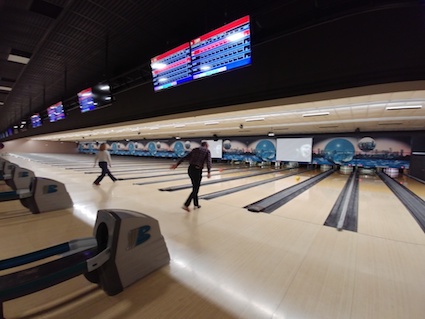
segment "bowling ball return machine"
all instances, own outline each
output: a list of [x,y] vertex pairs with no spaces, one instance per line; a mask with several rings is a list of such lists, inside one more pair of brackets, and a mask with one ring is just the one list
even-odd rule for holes
[[18,165],[10,162],[8,161],[1,161],[0,164],[0,180],[3,181],[4,181],[11,178],[12,170],[14,167],[18,167]]
[[29,188],[32,180],[35,176],[34,172],[16,165],[10,165],[10,171],[4,179],[5,184],[12,190],[10,191],[4,191],[0,192],[0,202],[4,201],[13,200],[19,199],[20,195],[23,195],[30,192]]
[[26,254],[0,261],[0,270],[11,269],[15,267],[22,267],[30,263],[57,255],[57,259],[39,265],[0,276],[0,318],[4,319],[3,303],[50,287],[80,275],[84,275],[89,281],[98,285],[110,296],[120,293],[128,286],[152,272],[169,263],[170,257],[157,220],[147,215],[133,211],[114,209],[112,210],[99,210],[93,232],[94,237],[78,239]]
[[15,200],[20,200],[21,204],[30,210],[33,214],[69,208],[73,206],[72,200],[64,184],[54,180],[46,178],[35,177],[35,174],[31,171],[14,164],[7,164],[8,168],[7,173],[5,170],[4,179],[5,182],[13,191],[0,192],[0,202]]

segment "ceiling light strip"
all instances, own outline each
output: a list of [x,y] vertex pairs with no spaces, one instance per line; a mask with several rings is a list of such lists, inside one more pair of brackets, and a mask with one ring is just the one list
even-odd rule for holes
[[318,113],[307,113],[302,115],[303,117],[307,117],[322,116],[326,116],[330,114],[329,112],[320,112]]
[[0,90],[7,91],[12,91],[12,88],[10,87],[4,86],[0,86]]
[[249,118],[245,119],[245,122],[250,122],[259,121],[263,121],[265,120],[264,117],[258,117],[256,118]]
[[390,106],[386,107],[386,110],[395,110],[412,109],[418,109],[422,108],[422,105],[405,105],[403,106]]

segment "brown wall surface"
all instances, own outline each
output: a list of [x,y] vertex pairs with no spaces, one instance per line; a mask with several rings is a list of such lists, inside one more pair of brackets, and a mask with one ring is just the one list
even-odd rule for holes
[[0,151],[0,152],[13,153],[56,153],[69,154],[78,153],[77,143],[71,142],[44,141],[41,141],[22,138],[24,139],[21,139],[3,142],[4,146]]

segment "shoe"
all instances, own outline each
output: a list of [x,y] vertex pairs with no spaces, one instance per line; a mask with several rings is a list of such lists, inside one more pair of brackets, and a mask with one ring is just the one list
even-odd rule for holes
[[101,184],[99,183],[94,182],[93,185],[99,186]]
[[183,204],[182,209],[188,212],[190,212],[190,208],[184,205]]
[[195,204],[194,209],[199,209],[202,207],[200,205],[196,205]]

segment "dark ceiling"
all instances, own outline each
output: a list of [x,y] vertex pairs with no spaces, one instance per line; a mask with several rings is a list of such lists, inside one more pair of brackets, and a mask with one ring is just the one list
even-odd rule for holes
[[[209,1],[189,0],[170,1],[150,0],[0,0],[0,132],[58,101],[69,99],[82,89],[108,79],[112,85],[112,90],[118,91],[141,82],[152,81],[149,65],[150,58],[245,15],[251,14],[253,36],[262,42],[282,32],[287,32],[331,18],[335,15],[369,6],[414,1],[316,0],[220,0]],[[28,64],[9,60],[11,55],[29,58]]]

